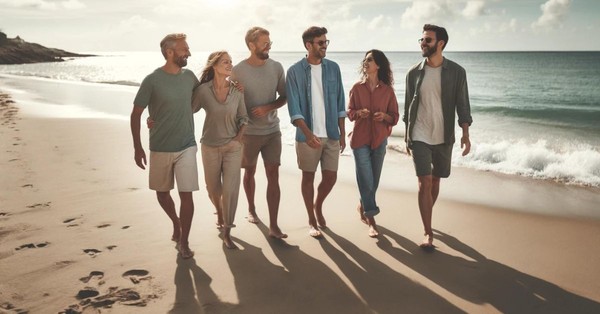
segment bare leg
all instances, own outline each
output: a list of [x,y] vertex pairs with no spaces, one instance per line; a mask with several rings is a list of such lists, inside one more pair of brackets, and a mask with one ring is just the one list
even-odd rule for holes
[[232,240],[230,234],[231,228],[227,227],[225,227],[223,231],[223,241],[225,246],[229,249],[236,249],[238,248]]
[[336,182],[337,178],[337,171],[322,170],[322,180],[318,187],[318,192],[314,207],[316,218],[320,227],[326,227],[326,222],[323,216],[322,211],[322,206],[326,198],[331,191]]
[[279,173],[279,165],[276,164],[270,165],[265,164],[265,168],[267,179],[267,195],[266,195],[269,213],[269,218],[270,222],[269,227],[269,236],[276,238],[287,238],[287,234],[284,234],[280,229],[278,225],[278,215],[280,200]]
[[181,234],[181,226],[179,217],[177,215],[174,202],[171,196],[169,191],[165,192],[161,192],[157,191],[156,193],[158,201],[160,205],[171,220],[173,226],[172,241],[179,242]]
[[248,204],[248,215],[247,220],[251,223],[258,223],[259,221],[256,213],[255,202],[255,178],[256,166],[253,166],[245,168],[243,180],[243,184]]
[[180,216],[181,231],[180,242],[182,246],[188,246],[189,241],[188,241],[191,228],[194,211],[194,205],[193,201],[192,192],[180,192],[179,194],[181,199]]
[[357,211],[359,212],[359,215],[361,222],[368,225],[369,224],[365,215],[364,214],[364,209],[360,201],[357,207]]
[[317,222],[315,217],[313,201],[314,199],[314,182],[315,172],[302,171],[302,179],[301,188],[303,199],[307,212],[309,220],[308,222],[310,227],[310,235],[314,237],[318,237],[322,236],[322,235],[318,227]]
[[[434,201],[432,193],[433,182],[431,174],[426,176],[419,176],[418,179],[419,185],[418,200],[420,212],[424,228],[425,237],[426,236],[421,245],[423,247],[431,247],[433,243],[433,234],[431,225],[432,223],[432,215],[433,205]],[[438,188],[439,186],[439,179],[438,181]],[[439,193],[439,187],[438,190]]]
[[368,224],[369,226],[369,230],[368,235],[373,238],[377,237],[379,234],[379,232],[374,217],[367,217]]

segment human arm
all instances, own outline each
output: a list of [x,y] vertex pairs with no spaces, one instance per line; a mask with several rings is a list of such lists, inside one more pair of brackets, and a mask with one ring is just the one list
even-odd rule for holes
[[269,114],[271,111],[276,110],[285,105],[287,101],[287,97],[286,96],[282,96],[280,95],[274,102],[258,106],[253,107],[251,110],[252,114],[258,117],[263,117]]
[[140,132],[141,124],[141,116],[145,108],[138,106],[134,105],[130,117],[130,126],[133,140],[134,152],[134,159],[138,167],[145,170],[145,165],[147,164],[146,155],[141,142]]
[[238,126],[238,131],[236,135],[233,139],[241,143],[243,138],[244,133],[249,120],[245,103],[244,99],[243,94],[240,93],[238,102],[236,118]]
[[462,124],[461,125],[462,131],[461,144],[461,148],[465,147],[464,148],[462,154],[462,156],[466,156],[470,152],[471,144],[469,137],[469,125],[468,123],[464,123]]
[[345,126],[345,117],[340,117],[338,120],[338,125],[340,132],[340,141],[339,139],[340,145],[340,152],[341,154],[344,150],[346,146],[346,142],[345,137],[346,137]]

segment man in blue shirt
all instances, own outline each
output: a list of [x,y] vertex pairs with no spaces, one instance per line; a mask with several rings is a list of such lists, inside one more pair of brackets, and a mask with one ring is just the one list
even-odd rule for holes
[[[302,182],[301,186],[303,198],[308,213],[310,229],[309,234],[313,237],[318,238],[322,236],[319,227],[326,228],[326,222],[322,213],[322,206],[325,199],[332,189],[337,179],[337,174],[339,155],[345,149],[345,101],[340,69],[338,64],[325,58],[329,41],[326,36],[327,28],[312,26],[303,33],[302,37],[305,48],[308,52],[307,56],[289,68],[287,73],[286,92],[288,99],[288,108],[292,122],[296,127],[296,150],[298,162],[298,166],[302,171]],[[322,180],[318,187],[316,200],[314,196],[314,180],[316,168],[321,163]]]

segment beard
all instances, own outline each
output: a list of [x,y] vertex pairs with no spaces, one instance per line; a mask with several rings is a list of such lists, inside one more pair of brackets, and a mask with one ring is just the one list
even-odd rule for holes
[[182,56],[177,56],[174,61],[178,66],[182,68],[186,66],[187,64],[187,60],[186,58]]
[[262,51],[255,51],[256,56],[260,59],[262,60],[266,60],[269,59],[269,52],[264,50]]
[[422,48],[422,56],[424,57],[428,57],[436,53],[437,51],[437,45],[432,46],[434,47],[424,46],[426,47]]

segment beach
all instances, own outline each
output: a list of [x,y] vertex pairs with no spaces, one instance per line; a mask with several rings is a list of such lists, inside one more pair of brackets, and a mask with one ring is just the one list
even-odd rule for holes
[[[103,84],[61,83],[54,89],[34,79],[18,79],[22,90],[44,88],[44,99],[30,99],[28,94],[7,93],[3,88],[10,78],[0,77],[0,174],[0,313],[229,313],[600,313],[600,269],[600,189],[455,167],[451,177],[442,181],[440,197],[434,208],[435,252],[418,248],[423,232],[417,204],[416,179],[410,158],[394,150],[388,150],[378,197],[381,214],[376,217],[382,234],[375,240],[367,236],[368,227],[360,222],[356,209],[358,198],[352,158],[347,152],[341,157],[339,179],[323,207],[328,226],[321,240],[310,238],[293,146],[284,145],[280,178],[282,194],[279,223],[289,237],[279,241],[268,237],[268,226],[246,223],[247,202],[241,190],[233,237],[240,250],[226,250],[216,228],[214,210],[203,187],[194,193],[195,213],[189,242],[196,256],[188,260],[179,259],[171,238],[170,222],[147,186],[148,173],[135,166],[128,120],[119,115],[101,115],[82,110],[73,115],[60,114],[76,102],[121,103],[125,112],[130,110],[136,88]],[[266,179],[260,166],[257,172],[256,210],[264,223],[268,222],[265,194]],[[202,115],[195,116],[197,140],[201,129]],[[144,146],[147,150],[147,132],[142,132]],[[81,99],[82,90],[91,97]],[[290,121],[281,115],[282,125]]]

